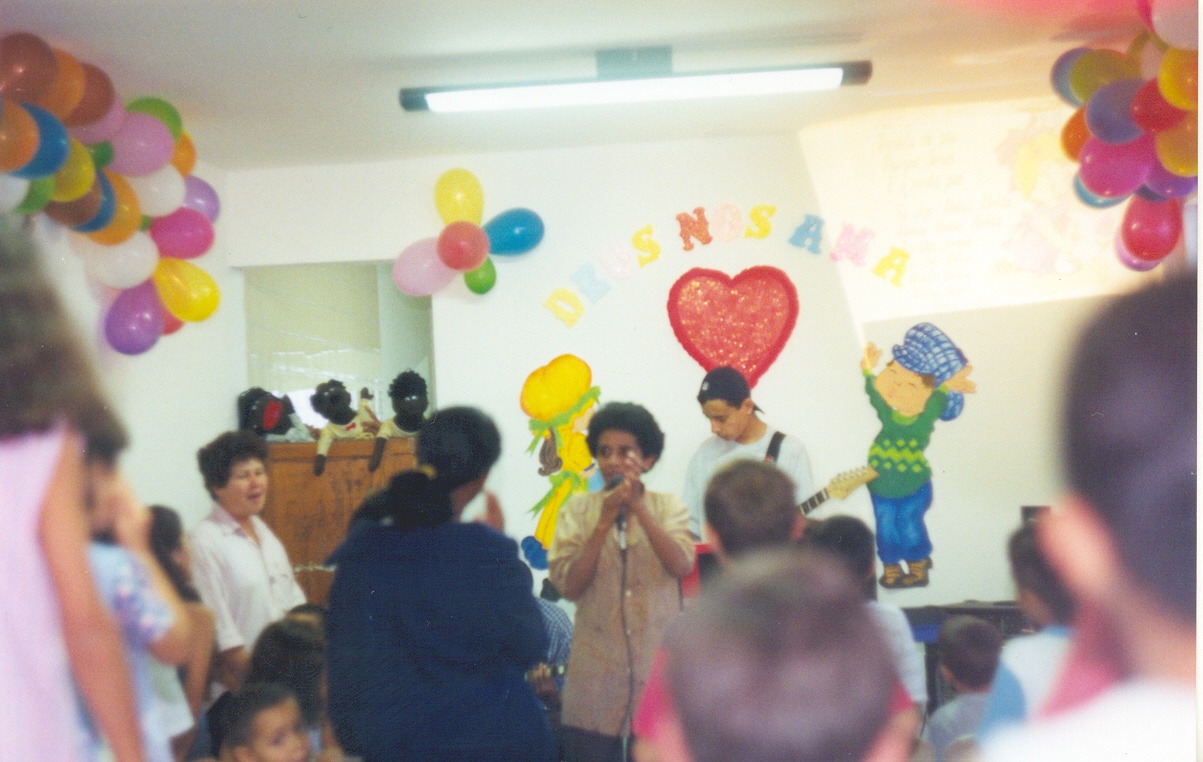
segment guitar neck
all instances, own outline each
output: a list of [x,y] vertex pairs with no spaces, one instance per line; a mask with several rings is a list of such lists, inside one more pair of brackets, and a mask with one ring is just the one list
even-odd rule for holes
[[799,508],[804,516],[807,515],[829,499],[829,492],[827,488],[824,488],[803,502],[799,504]]

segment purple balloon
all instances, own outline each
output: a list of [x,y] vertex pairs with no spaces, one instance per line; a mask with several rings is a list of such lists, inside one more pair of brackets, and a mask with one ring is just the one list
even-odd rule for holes
[[1152,166],[1144,184],[1147,188],[1161,198],[1171,198],[1184,197],[1197,189],[1197,176],[1184,177],[1168,171],[1157,161]]
[[139,285],[121,292],[110,307],[104,321],[104,331],[107,342],[118,352],[129,355],[140,354],[150,349],[162,334],[164,326],[164,308],[155,290],[153,281],[148,280]]
[[1139,138],[1125,144],[1112,144],[1094,137],[1089,138],[1084,145],[1079,156],[1080,165],[1079,176],[1085,188],[1095,195],[1110,198],[1117,198],[1132,194],[1145,182],[1156,159],[1153,135],[1146,134]]
[[201,256],[209,250],[214,240],[214,232],[211,221],[202,213],[194,209],[181,207],[169,214],[154,219],[149,228],[149,232],[161,255],[184,259],[189,259]]
[[184,179],[185,185],[185,196],[182,206],[186,208],[193,209],[202,213],[212,222],[216,221],[220,211],[220,203],[216,192],[210,184],[195,175],[189,175]]
[[170,160],[174,151],[174,141],[168,127],[157,118],[140,112],[126,113],[124,122],[110,140],[114,155],[107,169],[127,176],[141,176],[149,174],[165,166]]
[[86,145],[92,145],[109,140],[121,127],[126,117],[126,113],[122,99],[115,96],[108,112],[99,120],[89,124],[73,127],[68,130],[70,135]]
[[1134,79],[1125,79],[1109,83],[1098,90],[1086,105],[1085,117],[1086,125],[1093,136],[1109,143],[1127,143],[1140,137],[1143,132],[1142,128],[1134,122],[1130,113],[1133,99],[1144,84],[1144,80]]

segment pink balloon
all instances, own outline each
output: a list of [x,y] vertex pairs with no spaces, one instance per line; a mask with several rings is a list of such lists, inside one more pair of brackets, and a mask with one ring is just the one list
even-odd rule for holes
[[1120,228],[1121,237],[1126,250],[1136,257],[1144,260],[1157,261],[1168,255],[1175,247],[1182,235],[1182,202],[1178,199],[1154,201],[1135,195],[1128,203]]
[[69,128],[68,133],[85,145],[92,145],[106,141],[113,137],[123,124],[126,114],[123,102],[120,97],[114,97],[111,107],[101,119],[91,123]]
[[106,169],[128,176],[140,176],[149,174],[165,166],[170,160],[174,151],[174,140],[168,127],[161,121],[152,116],[138,112],[126,113],[124,121],[118,130],[110,139],[114,155]]
[[1153,135],[1146,133],[1135,140],[1121,144],[1111,144],[1094,137],[1088,138],[1079,155],[1080,166],[1079,176],[1085,188],[1095,195],[1107,198],[1119,198],[1133,193],[1144,183],[1156,158]]
[[151,348],[162,334],[164,323],[164,309],[151,280],[139,285],[121,292],[111,305],[104,319],[104,331],[107,342],[117,351],[129,355],[141,354]]
[[432,294],[447,285],[457,275],[456,271],[443,264],[439,257],[435,237],[417,241],[404,249],[395,260],[393,268],[393,279],[399,290],[411,296],[426,296]]
[[198,211],[205,215],[211,222],[215,222],[220,212],[220,203],[216,191],[204,180],[194,175],[189,175],[184,178],[185,188],[185,196],[182,206],[191,209]]
[[182,207],[169,214],[154,219],[149,228],[149,232],[161,255],[184,259],[189,259],[201,256],[211,248],[215,234],[211,221],[201,212],[194,209]]
[[467,272],[475,269],[483,263],[488,254],[490,244],[488,236],[482,228],[468,221],[456,221],[447,225],[440,234],[437,240],[437,251],[442,263],[456,271]]

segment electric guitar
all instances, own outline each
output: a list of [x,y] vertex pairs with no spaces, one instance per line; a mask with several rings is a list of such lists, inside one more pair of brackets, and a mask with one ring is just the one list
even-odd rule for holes
[[799,505],[803,515],[807,515],[832,497],[842,500],[859,488],[876,478],[879,474],[872,467],[867,465],[838,474],[821,490],[810,497]]

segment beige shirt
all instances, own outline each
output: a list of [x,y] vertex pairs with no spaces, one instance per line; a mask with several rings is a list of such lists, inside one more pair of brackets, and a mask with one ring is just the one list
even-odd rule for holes
[[[653,658],[665,629],[681,610],[679,583],[661,564],[638,520],[628,522],[625,585],[617,529],[610,532],[601,551],[594,580],[577,602],[573,639],[562,699],[562,724],[611,736],[626,734],[633,711],[649,674]],[[599,519],[602,506],[601,492],[575,496],[561,508],[549,556],[549,574],[553,583],[562,588],[569,570]],[[680,546],[692,563],[694,546],[689,530],[689,514],[683,503],[674,495],[650,492],[643,496],[649,512]],[[624,622],[633,659],[634,689],[632,694]]]

